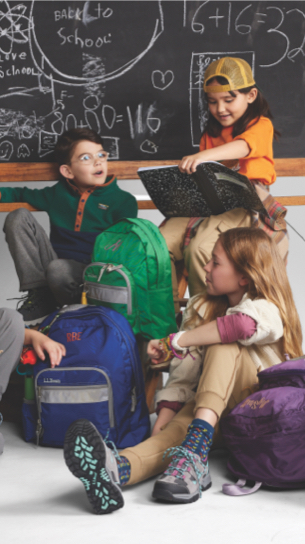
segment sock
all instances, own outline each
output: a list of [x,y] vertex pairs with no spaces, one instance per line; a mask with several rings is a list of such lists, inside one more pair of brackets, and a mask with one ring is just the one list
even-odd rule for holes
[[201,419],[197,418],[193,420],[188,429],[187,435],[181,445],[190,451],[199,455],[202,461],[205,462],[207,461],[207,457],[211,447],[212,443],[212,439],[214,432],[214,428],[208,423]]
[[120,484],[123,486],[127,484],[130,478],[131,468],[130,464],[127,458],[123,456],[120,456],[120,461],[117,461],[117,464],[119,472]]

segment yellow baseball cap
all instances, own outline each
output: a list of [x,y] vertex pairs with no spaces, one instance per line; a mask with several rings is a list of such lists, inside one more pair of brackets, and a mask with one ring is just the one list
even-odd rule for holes
[[[253,86],[255,83],[250,65],[244,60],[240,58],[230,57],[224,57],[211,63],[208,67],[205,72],[203,88],[204,92],[224,92],[237,90]],[[222,85],[208,85],[208,81],[218,76],[227,78],[228,84]]]

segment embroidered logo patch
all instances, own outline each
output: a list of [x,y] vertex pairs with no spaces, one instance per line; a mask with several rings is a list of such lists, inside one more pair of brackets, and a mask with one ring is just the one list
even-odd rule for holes
[[68,333],[66,334],[67,338],[67,342],[80,341],[81,339],[81,332],[71,332],[73,333]]
[[263,396],[260,400],[256,400],[246,399],[242,405],[241,404],[241,408],[244,408],[245,406],[249,406],[252,410],[261,409],[267,404],[271,401],[269,400],[268,400],[264,397]]
[[107,250],[112,250],[113,252],[117,250],[121,245],[123,241],[124,240],[119,239],[119,240],[112,244],[113,245],[104,246],[104,249]]
[[98,206],[100,209],[107,210],[109,207],[110,206],[100,203],[99,202]]

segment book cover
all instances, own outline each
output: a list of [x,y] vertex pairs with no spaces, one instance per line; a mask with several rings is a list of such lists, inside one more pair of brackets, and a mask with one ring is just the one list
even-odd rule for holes
[[169,166],[142,168],[138,169],[138,174],[154,204],[166,218],[175,217],[208,217],[212,215],[217,215],[238,207],[259,212],[264,215],[268,215],[254,188],[246,177],[217,162],[205,162],[198,165],[196,172],[190,175],[181,172],[177,166]]

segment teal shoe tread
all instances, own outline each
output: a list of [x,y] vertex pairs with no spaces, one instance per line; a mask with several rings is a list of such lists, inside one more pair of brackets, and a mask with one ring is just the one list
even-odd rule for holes
[[74,476],[80,479],[84,486],[87,494],[88,499],[96,514],[103,514],[110,513],[124,506],[124,499],[120,487],[113,479],[106,466],[106,453],[105,446],[101,437],[93,424],[86,420],[76,420],[69,428],[66,434],[64,446],[64,455],[67,466]]

